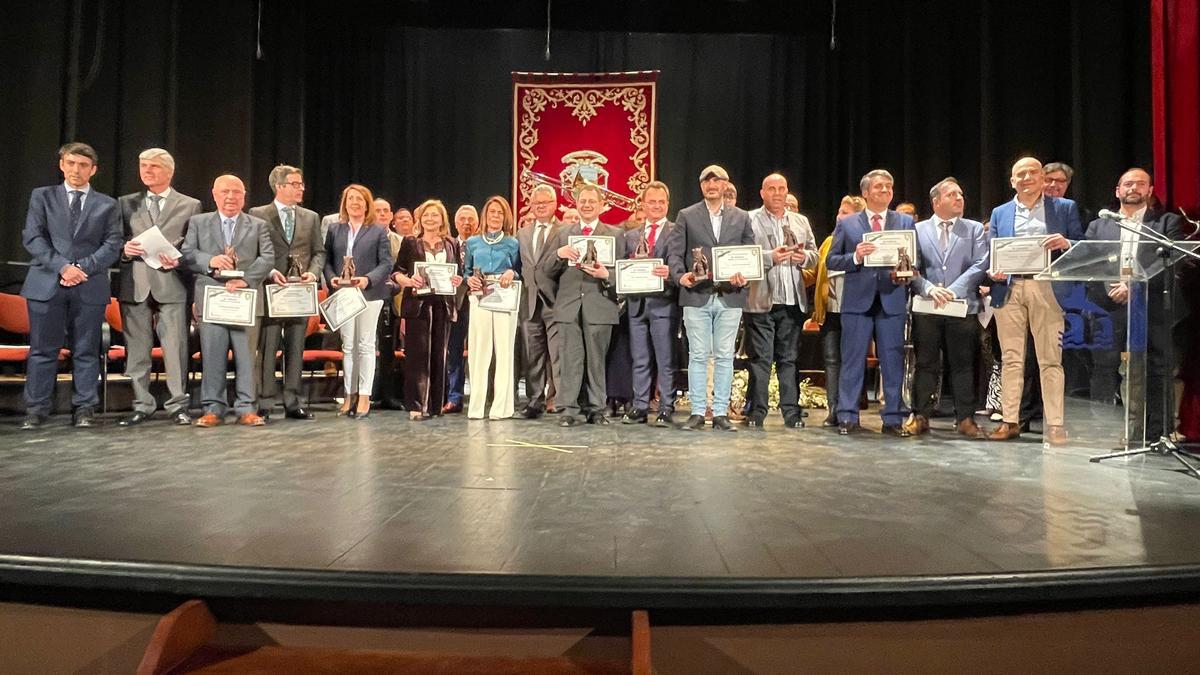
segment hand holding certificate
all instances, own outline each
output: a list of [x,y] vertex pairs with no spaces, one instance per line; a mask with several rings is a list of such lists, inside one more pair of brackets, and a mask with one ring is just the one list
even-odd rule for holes
[[333,331],[337,331],[341,327],[366,309],[366,302],[361,290],[353,286],[347,286],[333,293],[320,304],[319,308],[321,313],[325,318],[327,326]]
[[227,290],[225,286],[208,285],[203,287],[204,291],[202,321],[206,323],[239,326],[253,326],[255,322],[255,313],[257,297],[257,289],[242,289],[231,291]]
[[318,314],[318,290],[316,282],[304,283],[297,282],[284,285],[270,284],[265,286],[268,316],[275,318],[295,318],[312,316]]
[[611,236],[596,235],[586,236],[568,236],[568,245],[579,253],[579,259],[582,260],[588,253],[588,245],[591,241],[597,262],[606,267],[612,267],[616,265],[615,248],[615,238]]
[[1049,266],[1051,252],[1044,244],[1047,238],[1043,236],[1028,236],[1024,237],[999,237],[991,240],[990,260],[991,264],[989,273],[993,275],[1028,274],[1039,274]]
[[657,293],[664,289],[664,279],[655,273],[655,269],[663,265],[663,258],[640,258],[639,259],[617,260],[616,265],[616,293],[621,294]]
[[131,239],[140,245],[143,251],[141,257],[148,266],[156,270],[163,267],[160,256],[164,256],[171,260],[177,260],[183,256],[163,235],[156,225]]
[[507,312],[512,313],[517,312],[520,306],[520,302],[522,285],[520,281],[513,280],[507,288],[500,285],[500,280],[486,280],[487,293],[478,299],[478,308],[496,312]]
[[[421,276],[430,293],[438,295],[456,295],[456,290],[452,279],[457,273],[457,265],[449,263],[416,262],[414,266],[414,276]],[[421,294],[418,290],[417,294]]]
[[888,267],[895,268],[900,259],[900,249],[903,248],[911,256],[916,252],[916,230],[885,230],[877,232],[868,232],[863,235],[863,242],[875,245],[875,251],[865,256],[862,263],[866,267]]
[[740,273],[746,281],[759,280],[764,278],[762,255],[762,247],[758,245],[742,245],[738,246],[717,246],[712,248],[712,280],[717,281],[728,281],[736,274]]

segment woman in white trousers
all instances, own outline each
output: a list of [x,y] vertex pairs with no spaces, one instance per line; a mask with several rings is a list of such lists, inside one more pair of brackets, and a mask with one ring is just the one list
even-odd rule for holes
[[[493,196],[487,200],[482,210],[483,227],[480,234],[469,238],[466,243],[464,275],[468,279],[471,320],[468,332],[468,360],[470,389],[468,419],[482,419],[485,415],[492,420],[511,418],[514,412],[514,377],[515,339],[519,312],[494,310],[479,306],[480,296],[489,282],[494,282],[503,288],[509,288],[519,276],[520,268],[519,244],[515,235],[513,212],[506,199],[500,196]],[[488,378],[494,361],[494,378]],[[486,406],[490,396],[492,405]]]

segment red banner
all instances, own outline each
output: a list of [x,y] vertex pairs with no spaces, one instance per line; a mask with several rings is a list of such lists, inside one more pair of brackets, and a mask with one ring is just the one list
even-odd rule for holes
[[560,210],[574,204],[571,188],[585,182],[595,183],[614,193],[607,200],[609,207],[600,220],[612,224],[624,222],[630,215],[633,201],[656,174],[657,71],[626,73],[585,73],[571,74],[513,73],[513,203],[518,214],[526,213],[532,188],[546,177],[561,186],[559,198]]

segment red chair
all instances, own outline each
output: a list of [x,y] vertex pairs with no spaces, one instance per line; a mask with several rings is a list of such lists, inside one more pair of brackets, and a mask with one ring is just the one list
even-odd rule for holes
[[[0,293],[0,330],[23,336],[27,342],[31,330],[26,299],[18,295]],[[28,357],[30,347],[26,345],[0,345],[0,362],[9,363],[24,363]],[[71,352],[67,349],[60,349],[59,356],[60,363],[69,358]]]

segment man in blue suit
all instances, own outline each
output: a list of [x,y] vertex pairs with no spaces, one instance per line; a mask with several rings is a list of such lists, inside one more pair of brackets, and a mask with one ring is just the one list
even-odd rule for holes
[[887,170],[877,169],[869,172],[860,179],[860,191],[868,206],[864,211],[838,221],[827,259],[828,270],[845,272],[841,310],[842,333],[841,344],[842,369],[839,379],[838,419],[840,435],[847,435],[860,428],[858,403],[864,382],[864,371],[868,345],[873,335],[882,372],[885,402],[881,412],[883,433],[905,438],[911,435],[902,424],[908,412],[903,409],[902,390],[904,359],[904,329],[906,320],[908,295],[907,286],[893,281],[890,267],[864,267],[865,257],[875,251],[875,245],[862,240],[866,232],[889,230],[910,230],[914,227],[912,217],[888,209],[893,197],[893,177]]
[[658,414],[654,423],[655,427],[672,427],[675,396],[672,350],[680,319],[678,291],[670,277],[670,269],[665,263],[670,233],[675,224],[665,218],[669,207],[669,189],[661,181],[652,181],[642,191],[641,198],[646,220],[641,227],[626,232],[626,250],[632,259],[643,239],[647,245],[647,257],[664,259],[664,263],[655,268],[654,275],[664,279],[662,293],[626,295],[626,310],[629,323],[632,362],[633,406],[621,419],[624,424],[647,423],[648,408],[656,372],[659,397]]
[[978,287],[985,280],[989,254],[987,234],[981,222],[963,218],[965,201],[961,187],[955,178],[947,177],[932,187],[930,194],[934,214],[930,219],[916,223],[920,275],[913,282],[914,291],[941,309],[951,302],[965,302],[967,315],[963,317],[914,312],[912,326],[916,357],[913,397],[914,414],[905,427],[914,435],[926,433],[934,406],[934,395],[941,376],[943,351],[948,358],[957,432],[974,439],[982,434],[974,419],[975,402],[974,381],[980,328],[977,317],[981,304]]
[[[1064,422],[1064,381],[1061,338],[1064,321],[1061,305],[1071,286],[1033,279],[1031,275],[1006,275],[999,269],[992,277],[991,302],[996,311],[997,333],[1002,348],[1001,399],[1003,421],[987,436],[991,440],[1007,440],[1020,435],[1019,409],[1024,378],[1024,364],[1027,330],[1031,332],[1039,367],[1046,427],[1044,437],[1049,444],[1061,445],[1068,442]],[[1044,236],[1043,246],[1051,252],[1064,250],[1083,237],[1078,210],[1073,200],[1044,196],[1045,172],[1040,160],[1026,156],[1013,164],[1010,182],[1016,194],[1014,199],[995,208],[990,217],[993,238]]]
[[59,167],[64,177],[64,183],[33,190],[21,241],[32,259],[21,293],[26,298],[30,323],[30,351],[27,359],[25,391],[26,415],[20,428],[27,430],[40,428],[51,413],[59,353],[65,343],[69,322],[73,368],[73,424],[77,427],[95,426],[94,409],[99,402],[98,389],[101,326],[111,290],[107,270],[118,258],[123,243],[120,213],[116,200],[91,188],[90,181],[97,171],[98,158],[94,149],[85,143],[68,143],[59,149]]

